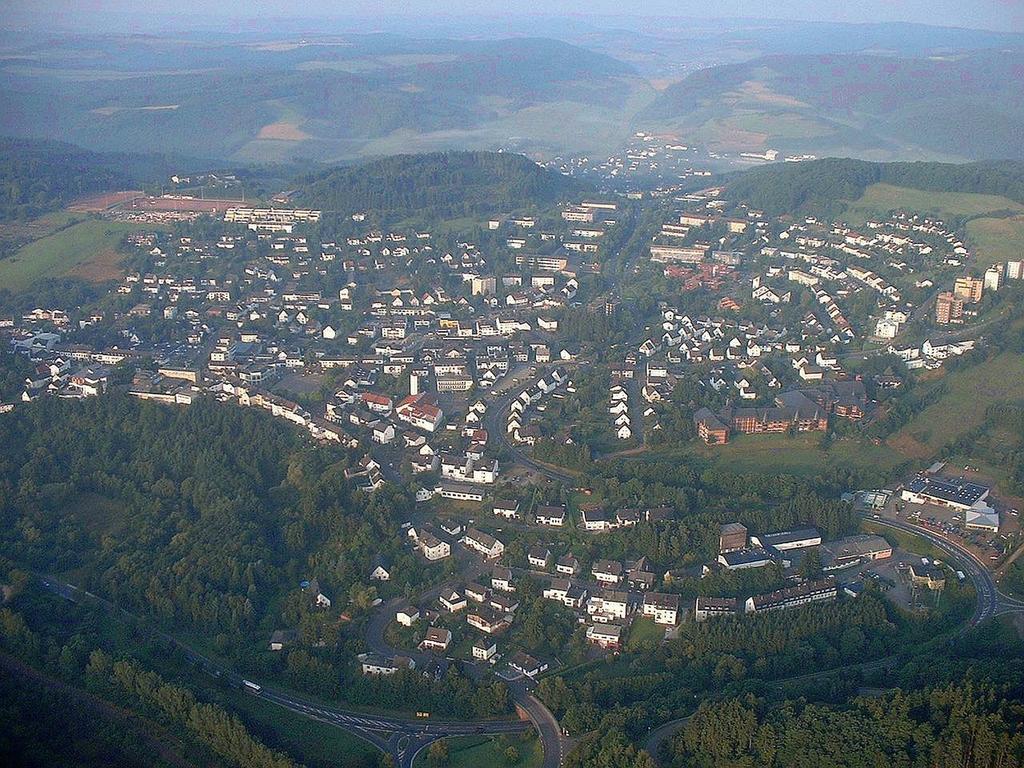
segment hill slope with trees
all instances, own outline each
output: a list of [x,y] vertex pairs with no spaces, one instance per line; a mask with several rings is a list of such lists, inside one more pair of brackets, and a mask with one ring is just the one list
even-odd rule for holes
[[829,55],[771,55],[747,62],[703,69],[664,90],[646,112],[645,118],[676,125],[708,144],[725,150],[775,148],[787,153],[858,156],[867,159],[1024,159],[1024,147],[1018,138],[1024,115],[1024,94],[1019,83],[1024,51],[980,51],[955,57],[903,58],[857,54]]
[[97,153],[57,141],[9,138],[0,138],[0,221],[31,218],[63,206],[77,197],[91,193],[137,187],[168,177],[171,173],[183,171],[182,163],[178,160],[157,155],[144,155],[117,153]]
[[798,163],[782,163],[757,168],[733,177],[726,185],[726,192],[730,199],[741,200],[770,214],[799,213],[830,215],[840,214],[846,202],[857,200],[871,184],[882,183],[934,192],[963,192],[1002,196],[1024,204],[1024,161],[989,161],[966,164],[921,162],[909,163],[876,163],[844,158],[829,158]]
[[396,155],[353,167],[336,168],[304,179],[297,197],[300,204],[345,214],[366,210],[385,217],[416,215],[444,218],[507,212],[513,210],[549,205],[586,192],[590,189],[588,185],[538,165],[522,155],[507,153],[470,152],[444,152],[416,155]]

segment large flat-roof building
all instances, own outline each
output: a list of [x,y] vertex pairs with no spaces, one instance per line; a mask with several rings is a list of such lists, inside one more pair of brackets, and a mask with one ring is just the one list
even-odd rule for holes
[[893,552],[892,546],[881,536],[865,534],[848,537],[827,543],[822,546],[823,560],[827,567],[838,568],[864,561],[886,559],[892,556]]
[[758,547],[727,552],[719,555],[718,562],[728,570],[736,570],[761,567],[767,566],[774,562],[772,556],[767,550]]
[[929,504],[949,507],[961,511],[966,511],[985,500],[990,491],[988,487],[966,481],[962,478],[953,479],[919,476],[912,480],[901,492],[902,500],[918,504]]
[[815,527],[805,526],[789,530],[765,534],[752,535],[750,539],[753,545],[767,549],[772,548],[778,551],[782,551],[819,546],[822,542],[821,534]]

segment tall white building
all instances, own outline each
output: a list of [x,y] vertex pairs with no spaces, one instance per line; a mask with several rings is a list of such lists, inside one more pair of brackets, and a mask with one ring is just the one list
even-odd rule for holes
[[991,266],[985,273],[984,278],[984,290],[998,291],[1002,280],[1002,269],[1001,265]]

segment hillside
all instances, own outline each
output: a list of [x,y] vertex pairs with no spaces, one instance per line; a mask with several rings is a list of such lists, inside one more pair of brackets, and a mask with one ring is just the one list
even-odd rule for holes
[[448,152],[417,155],[397,155],[353,167],[338,168],[304,179],[296,198],[303,205],[346,214],[358,211],[372,211],[383,216],[427,215],[443,218],[488,214],[551,204],[589,190],[588,185],[537,165],[524,156],[510,153],[464,152]]
[[278,161],[296,158],[328,160],[444,148],[499,148],[511,144],[558,150],[582,142],[615,140],[629,128],[621,115],[635,90],[644,85],[629,66],[607,56],[553,40],[526,38],[506,40],[429,40],[377,34],[315,37],[293,44],[250,43],[217,36],[198,44],[190,40],[85,36],[53,39],[43,59],[32,46],[0,63],[0,133],[65,140],[96,150],[176,152],[247,161]]
[[726,186],[730,198],[744,201],[771,214],[800,213],[823,215],[837,215],[848,208],[848,203],[859,200],[870,186],[880,184],[939,193],[966,193],[995,196],[1018,203],[1024,203],[1024,162],[982,162],[958,165],[942,163],[874,163],[850,159],[827,159],[797,163],[783,163],[757,168],[735,176]]
[[40,140],[0,138],[0,221],[32,218],[42,213],[59,208],[75,198],[85,194],[116,189],[127,189],[165,179],[172,173],[187,170],[190,164],[179,159],[153,155],[107,154],[93,152],[60,142]]
[[875,160],[898,159],[971,160],[1008,158],[1024,160],[1024,148],[1019,139],[1024,113],[1024,92],[1020,87],[1020,72],[1024,62],[1024,51],[984,51],[950,57],[898,58],[869,55],[773,55],[738,64],[706,68],[664,90],[644,114],[643,119],[673,127],[689,140],[703,142],[712,150],[729,152],[774,148],[783,152],[858,157]]

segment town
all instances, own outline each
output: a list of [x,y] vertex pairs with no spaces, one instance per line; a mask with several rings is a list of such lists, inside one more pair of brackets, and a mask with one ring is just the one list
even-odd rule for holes
[[[333,220],[327,237],[321,210],[246,206],[227,200],[103,198],[103,215],[145,226],[124,238],[129,271],[111,293],[87,309],[43,308],[0,322],[11,349],[32,362],[19,403],[44,397],[83,398],[118,388],[134,398],[185,407],[203,397],[267,412],[308,432],[311,440],[353,452],[344,476],[370,495],[388,484],[413,484],[417,511],[406,525],[407,545],[430,565],[457,559],[467,575],[430,601],[398,605],[374,647],[360,657],[364,674],[386,674],[425,665],[437,675],[451,659],[494,664],[531,679],[558,662],[517,637],[517,587],[525,578],[581,632],[592,653],[619,653],[632,633],[670,639],[682,623],[857,598],[867,572],[854,568],[893,558],[892,546],[876,534],[826,540],[812,527],[750,533],[740,522],[723,525],[716,557],[681,569],[670,562],[609,559],[573,551],[573,531],[592,536],[672,519],[674,508],[613,508],[579,499],[568,505],[550,456],[584,445],[593,456],[657,448],[681,390],[691,394],[692,439],[717,448],[754,435],[825,433],[836,423],[871,424],[915,370],[935,368],[976,348],[981,327],[1000,289],[1022,279],[1021,261],[999,264],[971,277],[971,254],[961,238],[937,220],[899,213],[856,229],[832,221],[777,219],[723,199],[721,187],[673,197],[671,218],[643,237],[637,200],[579,199],[545,212],[492,216],[478,222],[474,239],[418,229],[375,227],[361,210]],[[656,288],[648,315],[610,348],[597,349],[581,318],[599,317],[611,327],[639,308],[623,304],[623,284],[605,291],[604,271],[621,268]],[[725,596],[695,586],[716,573],[764,568],[778,574],[775,590]],[[969,503],[957,529],[965,536],[1000,534],[999,512]],[[898,576],[912,587],[939,589],[946,579],[929,561],[910,556]],[[893,362],[870,379],[846,367],[875,355]],[[296,635],[287,628],[273,632],[271,650],[284,650]],[[372,583],[390,579],[383,559],[367,575]],[[332,604],[315,579],[309,588],[322,608]],[[700,593],[683,603],[679,586]],[[167,231],[169,209],[178,230]]]

